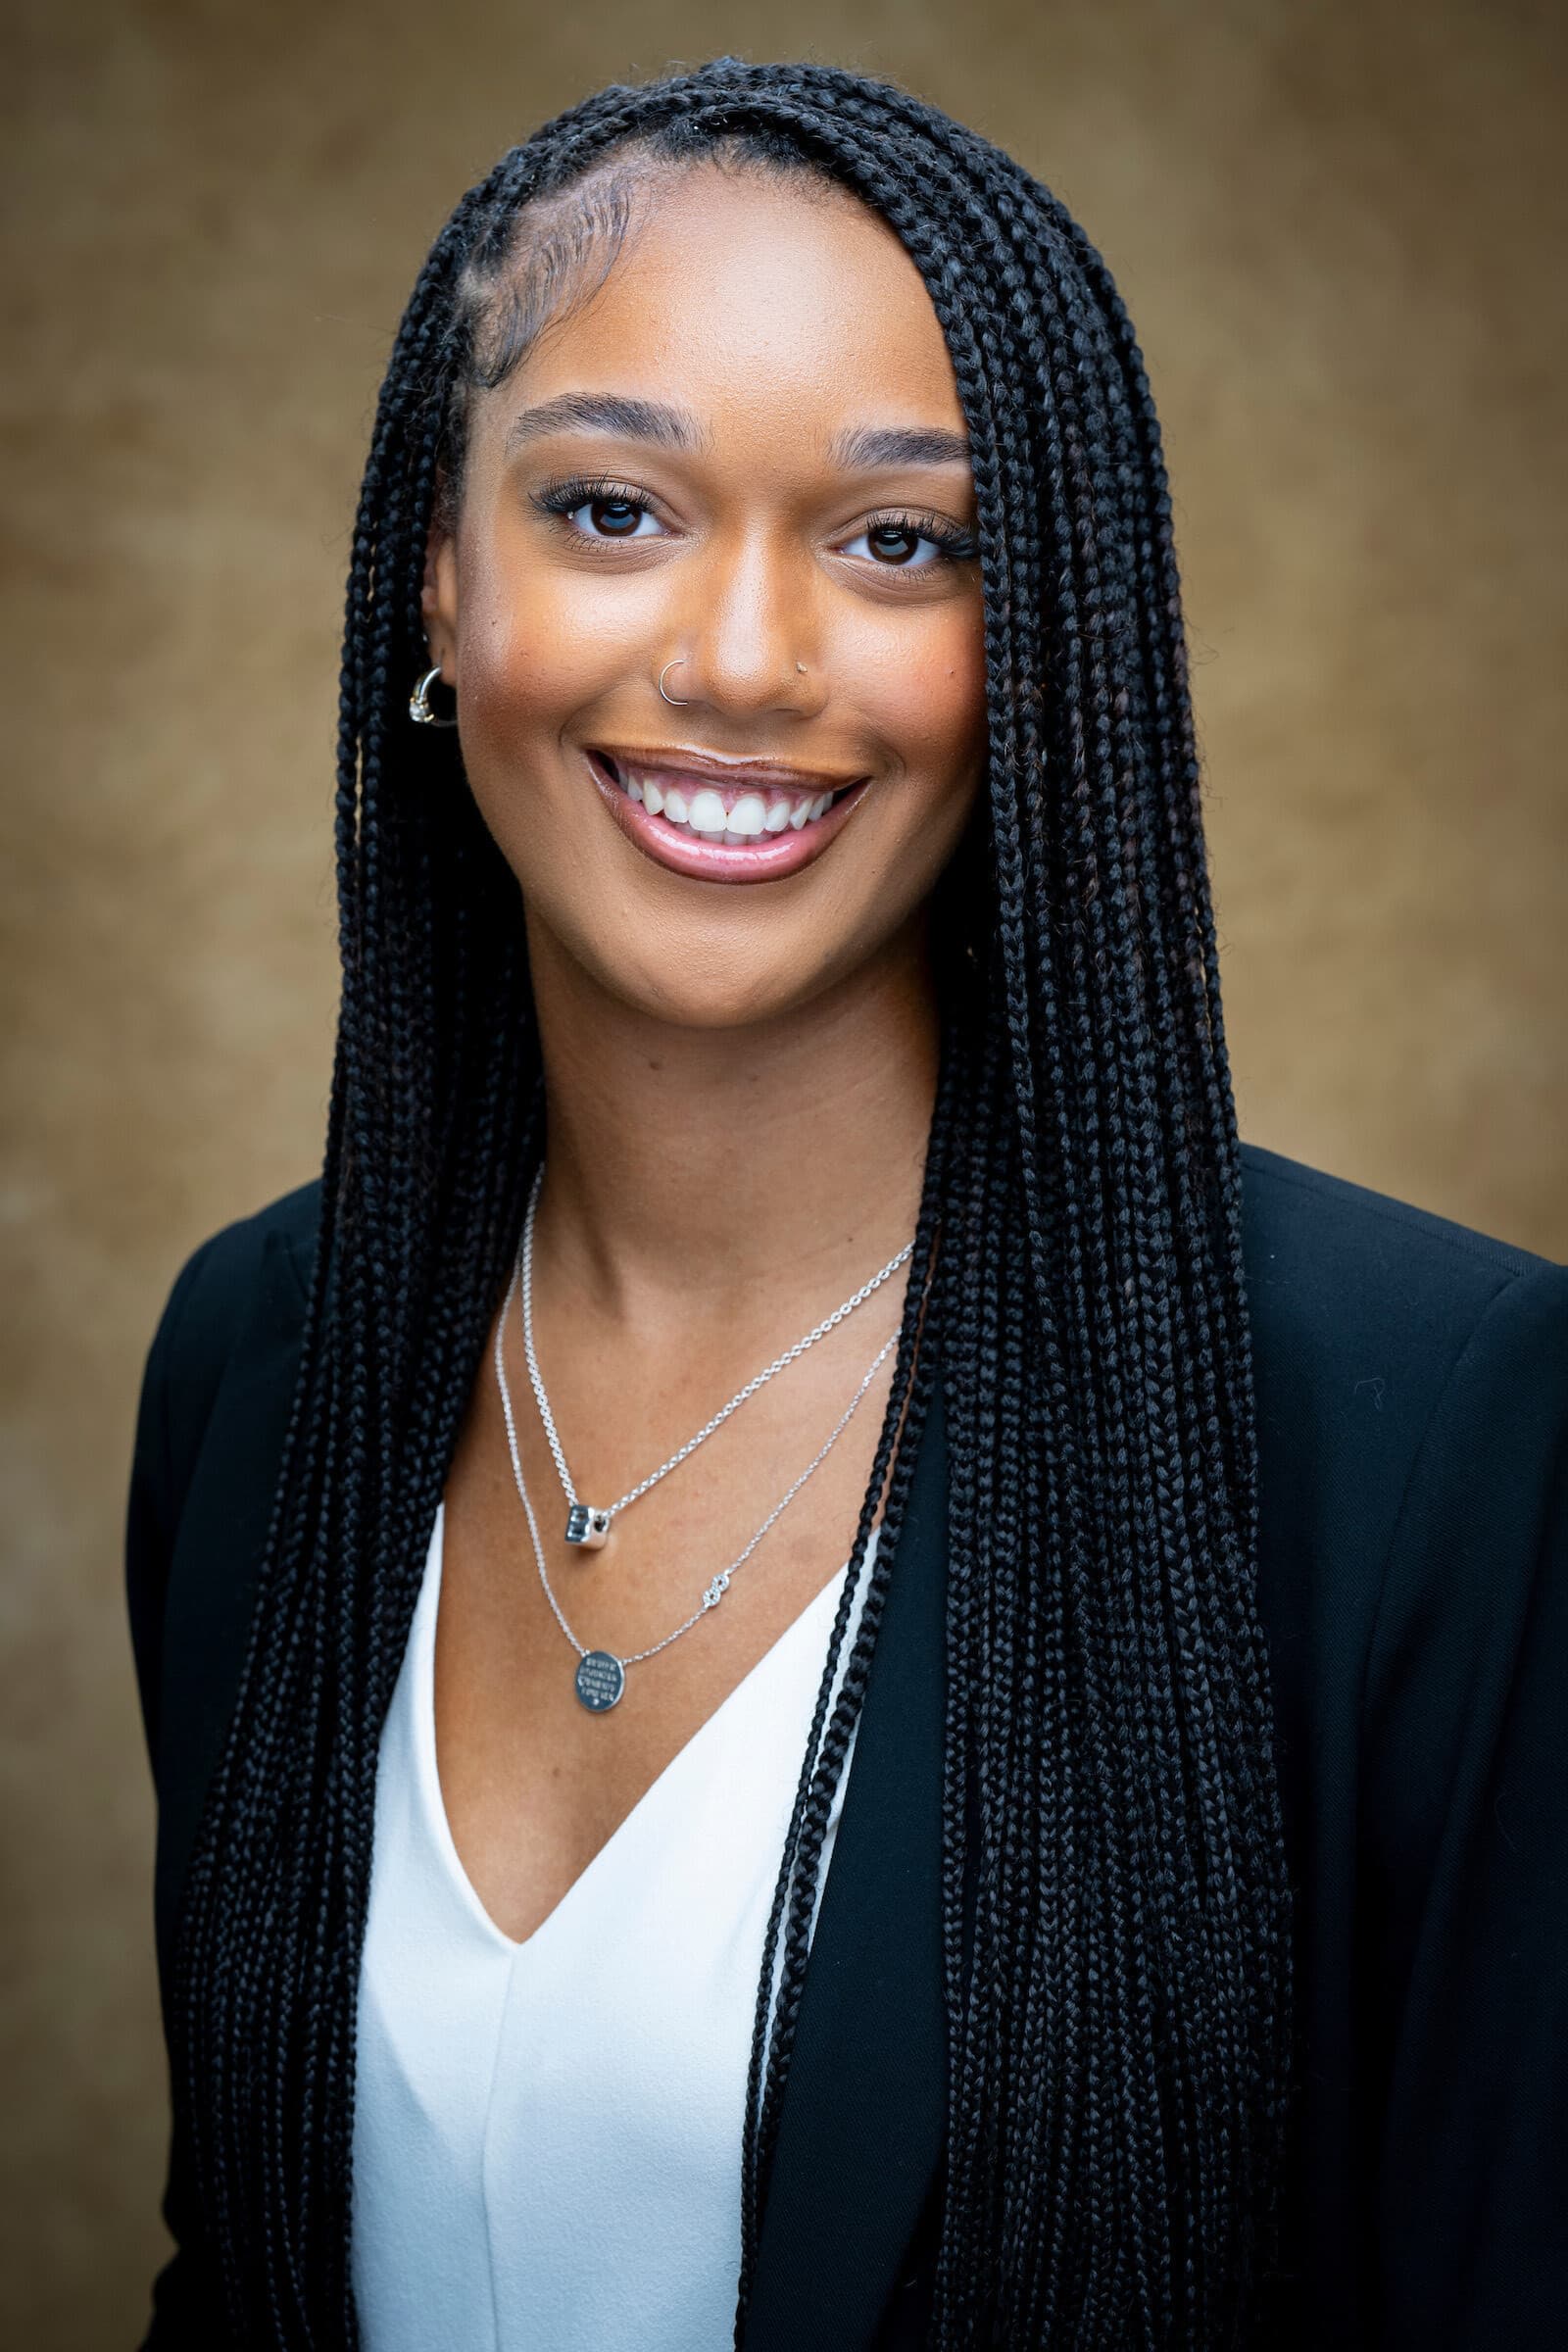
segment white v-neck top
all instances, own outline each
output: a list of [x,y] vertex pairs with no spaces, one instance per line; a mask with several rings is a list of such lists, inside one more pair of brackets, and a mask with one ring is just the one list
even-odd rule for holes
[[[840,1570],[664,1769],[549,1916],[519,1944],[493,1924],[466,1876],[450,1834],[437,1776],[432,1684],[445,1509],[438,1508],[419,1597],[380,1746],[369,1903],[359,1988],[354,2140],[353,2279],[364,2352],[723,2352],[732,2344],[740,2256],[740,2178],[746,2084],[764,1935],[844,1570]],[[830,1819],[819,1886],[825,1878],[849,1771],[847,1761]],[[858,1621],[876,1537],[856,1596]],[[842,1678],[855,1629],[852,1621],[837,1665]]]

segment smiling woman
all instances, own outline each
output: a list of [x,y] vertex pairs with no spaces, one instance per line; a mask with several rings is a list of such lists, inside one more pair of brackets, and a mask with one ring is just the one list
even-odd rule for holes
[[[506,375],[467,407],[460,465],[444,492],[422,600],[430,655],[457,695],[466,775],[532,912],[534,956],[557,949],[623,999],[689,1024],[787,1014],[857,963],[909,956],[908,924],[952,856],[979,790],[985,736],[982,598],[967,434],[947,345],[920,275],[897,236],[858,199],[823,180],[709,161],[604,167],[621,216],[576,263],[586,292],[510,354]],[[802,877],[841,836],[846,844],[834,890],[693,893],[662,883],[649,867],[728,884]],[[584,792],[597,790],[614,827],[585,823]],[[527,234],[513,267],[528,269]]]
[[587,100],[506,156],[437,238],[395,341],[366,471],[349,583],[336,816],[344,993],[322,1177],[202,1246],[181,1273],[148,1359],[127,1548],[132,1632],[160,1804],[158,1930],[173,2084],[171,2230],[149,2346],[685,2352],[914,2347],[1544,2346],[1565,2297],[1560,1737],[1568,1273],[1240,1143],[1228,1076],[1169,499],[1143,360],[1103,262],[1056,201],[1006,156],[900,90],[829,69],[729,61]]

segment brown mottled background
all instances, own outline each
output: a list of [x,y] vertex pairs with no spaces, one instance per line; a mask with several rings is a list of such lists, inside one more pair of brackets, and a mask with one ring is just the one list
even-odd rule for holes
[[1060,191],[1109,257],[1140,327],[1168,436],[1189,591],[1233,1051],[1245,1135],[1557,1257],[1568,1256],[1564,804],[1564,184],[1556,167],[1568,67],[1564,13],[1521,0],[795,0],[793,7],[443,4],[33,4],[8,10],[3,164],[9,199],[5,658],[4,977],[9,1001],[3,1315],[10,1404],[0,1735],[4,1769],[0,2341],[41,2352],[134,2343],[157,2260],[166,2095],[150,1943],[151,1810],[122,1608],[120,1532],[135,1390],[151,1330],[179,1260],[211,1229],[317,1171],[335,994],[328,824],[339,585],[359,465],[385,348],[419,259],[453,200],[514,138],[598,83],[718,53],[808,55],[892,73],[1010,148]]

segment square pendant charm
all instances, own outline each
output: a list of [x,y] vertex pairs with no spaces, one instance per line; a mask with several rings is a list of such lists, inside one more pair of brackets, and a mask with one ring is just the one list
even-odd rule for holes
[[569,1506],[564,1538],[568,1544],[586,1549],[600,1549],[608,1543],[611,1513],[579,1502]]

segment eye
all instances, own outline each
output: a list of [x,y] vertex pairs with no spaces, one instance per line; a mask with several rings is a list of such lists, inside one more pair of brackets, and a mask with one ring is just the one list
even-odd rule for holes
[[969,536],[939,516],[893,514],[869,517],[865,528],[857,538],[845,543],[845,552],[868,559],[882,568],[902,572],[922,571],[972,557],[977,551]]
[[605,538],[625,539],[658,534],[658,527],[651,511],[632,500],[619,497],[594,497],[567,511],[564,517],[574,528]]
[[534,504],[574,536],[601,542],[636,540],[664,535],[647,501],[621,485],[578,479],[552,485],[534,495]]

